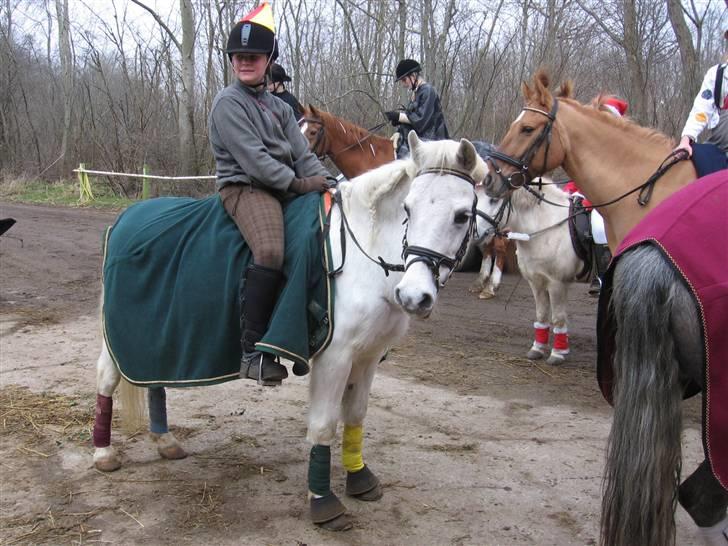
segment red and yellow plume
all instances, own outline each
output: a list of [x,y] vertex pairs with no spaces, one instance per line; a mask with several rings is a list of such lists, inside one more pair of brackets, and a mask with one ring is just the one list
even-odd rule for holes
[[243,22],[250,22],[265,27],[275,34],[275,26],[272,9],[268,2],[264,2],[240,20]]

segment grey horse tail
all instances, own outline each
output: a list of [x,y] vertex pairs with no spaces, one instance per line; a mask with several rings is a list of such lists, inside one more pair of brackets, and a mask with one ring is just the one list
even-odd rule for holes
[[604,477],[601,524],[601,538],[603,546],[670,546],[675,544],[674,514],[681,467],[681,411],[682,391],[675,342],[671,329],[671,318],[684,300],[684,283],[655,246],[643,245],[626,253],[620,260],[615,271],[612,310],[618,321],[614,362],[614,417],[607,447],[607,458]]

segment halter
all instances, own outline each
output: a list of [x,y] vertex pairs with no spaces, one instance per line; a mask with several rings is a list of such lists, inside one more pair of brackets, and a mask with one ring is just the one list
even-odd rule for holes
[[[424,247],[408,245],[406,228],[403,243],[403,252],[402,256],[406,263],[405,272],[413,263],[422,262],[429,268],[432,274],[438,291],[445,285],[451,274],[460,264],[467,251],[468,244],[472,236],[477,236],[476,218],[478,197],[474,192],[469,223],[466,233],[454,257],[450,257],[438,252]],[[458,170],[443,168],[431,168],[419,171],[415,178],[427,174],[448,174],[459,178],[469,183],[474,189],[476,183],[470,175]],[[443,265],[449,269],[449,273],[444,281],[440,282],[440,269]],[[408,256],[416,256],[411,261],[407,261]]]
[[[330,271],[324,266],[327,275],[332,278],[341,273],[345,264],[346,252],[346,231],[356,246],[365,257],[382,268],[384,274],[388,277],[390,272],[405,272],[413,263],[423,262],[432,272],[437,290],[443,287],[451,275],[448,275],[444,282],[440,282],[440,267],[445,266],[452,272],[461,262],[467,250],[468,243],[473,235],[477,235],[477,227],[475,221],[477,210],[477,197],[475,193],[468,228],[464,238],[454,257],[450,257],[428,248],[409,245],[407,239],[407,233],[408,223],[405,219],[405,232],[403,238],[403,249],[401,257],[405,260],[406,264],[394,264],[387,262],[380,256],[375,259],[364,250],[351,228],[344,211],[341,192],[337,191],[334,195],[334,203],[338,204],[341,216],[340,231],[342,262],[336,269]],[[419,171],[414,178],[427,174],[452,175],[468,182],[474,188],[476,183],[470,175],[464,172],[453,169],[443,168],[431,168]],[[333,206],[328,214],[324,223],[323,234],[323,242],[327,237],[331,226],[330,222]],[[413,260],[407,262],[407,256],[416,256]]]
[[[543,167],[542,171],[546,170],[547,159],[550,146],[553,126],[555,121],[558,108],[558,100],[554,98],[551,111],[547,112],[543,110],[531,107],[524,107],[523,110],[535,112],[543,115],[547,117],[548,121],[538,136],[531,144],[523,154],[520,159],[516,159],[501,152],[497,151],[490,152],[487,159],[493,166],[494,172],[507,182],[512,189],[516,189],[525,185],[540,185],[540,182],[534,184],[530,179],[529,170],[529,165],[541,144],[545,141],[546,145],[544,154]],[[506,179],[501,171],[492,159],[498,159],[515,167],[519,170],[510,174]]]

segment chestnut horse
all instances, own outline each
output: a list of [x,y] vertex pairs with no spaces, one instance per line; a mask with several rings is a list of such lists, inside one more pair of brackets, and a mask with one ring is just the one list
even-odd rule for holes
[[[305,110],[299,123],[302,132],[309,142],[309,147],[319,158],[328,157],[344,175],[348,180],[395,159],[395,146],[392,140],[377,135],[349,121],[309,105]],[[498,235],[476,244],[483,257],[479,273],[470,290],[478,293],[481,300],[493,298],[500,284],[507,254],[508,240]],[[483,158],[492,145],[477,141],[473,143],[479,155]]]
[[367,171],[396,160],[393,142],[389,139],[375,134],[348,121],[309,105],[304,111],[303,116],[299,122],[302,132],[309,142],[310,150],[320,158],[329,157],[346,178],[350,179],[360,175]]
[[[678,500],[695,522],[706,544],[728,546],[728,482],[725,475],[725,453],[717,453],[715,446],[724,442],[707,407],[728,396],[725,380],[712,384],[721,363],[707,359],[710,325],[693,290],[655,243],[630,247],[611,265],[612,290],[601,291],[599,331],[600,360],[613,375],[611,389],[601,389],[614,403],[614,418],[607,448],[600,535],[605,546],[667,546],[675,544],[674,511]],[[537,184],[533,179],[561,165],[604,216],[610,248],[614,251],[630,231],[663,200],[669,206],[679,200],[666,199],[696,178],[694,166],[671,152],[675,144],[663,134],[599,111],[601,97],[589,106],[572,99],[572,83],[563,84],[555,97],[550,93],[548,76],[540,70],[531,84],[523,83],[524,107],[491,157],[492,168],[485,182],[488,195],[503,198],[520,186]],[[696,471],[680,485],[681,453],[681,402],[688,381],[704,391],[703,436],[706,458]],[[720,233],[695,230],[694,240],[720,240]],[[614,338],[602,334],[604,323],[616,326]],[[719,280],[712,288],[724,298],[725,283]],[[719,257],[727,253],[718,241],[712,252]],[[689,193],[706,187],[702,178]],[[723,176],[710,177],[719,187]],[[607,355],[613,343],[613,357]]]

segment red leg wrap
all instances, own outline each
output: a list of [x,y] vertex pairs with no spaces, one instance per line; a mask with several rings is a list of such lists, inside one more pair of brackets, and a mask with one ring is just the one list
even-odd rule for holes
[[111,433],[112,407],[112,398],[97,393],[95,420],[93,434],[93,445],[98,448],[103,447],[107,447],[110,445]]
[[540,344],[547,345],[549,341],[549,327],[547,326],[542,328],[536,327],[534,328],[535,336],[535,341]]
[[554,332],[554,338],[553,349],[560,350],[569,350],[568,332]]

